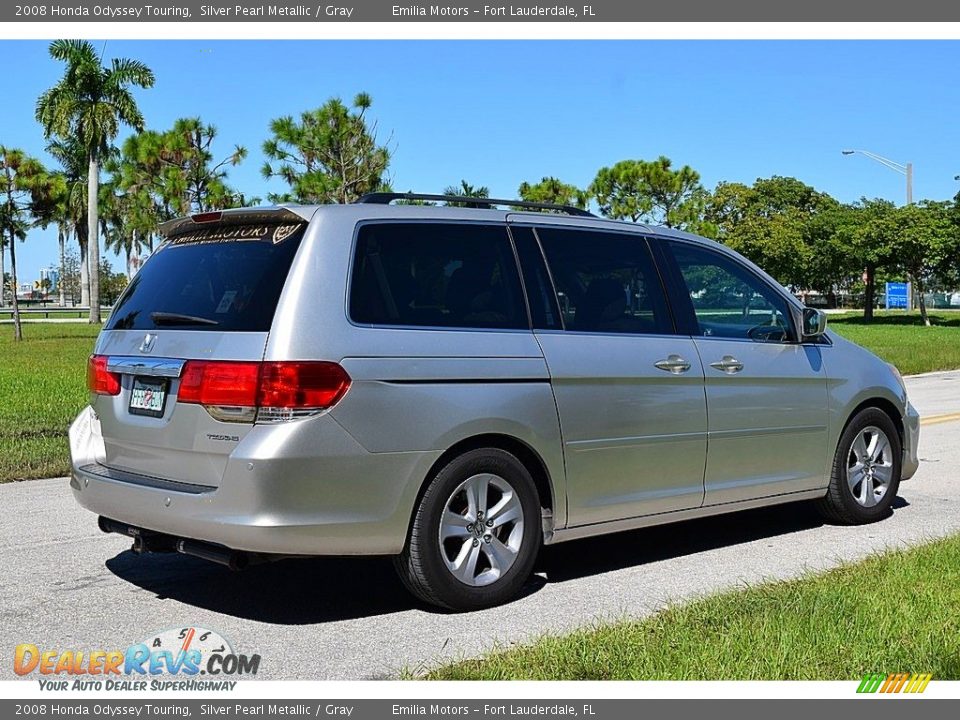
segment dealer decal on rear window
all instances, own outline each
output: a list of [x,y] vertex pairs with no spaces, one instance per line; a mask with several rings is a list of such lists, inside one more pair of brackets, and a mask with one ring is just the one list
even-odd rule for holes
[[224,226],[204,228],[171,238],[170,245],[234,242],[239,241],[264,241],[278,244],[288,238],[301,228],[302,224],[287,224],[277,225]]

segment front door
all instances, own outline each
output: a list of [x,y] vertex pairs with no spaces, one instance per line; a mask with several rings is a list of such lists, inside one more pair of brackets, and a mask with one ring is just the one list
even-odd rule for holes
[[818,345],[798,343],[786,299],[763,278],[734,257],[690,243],[671,240],[670,247],[685,288],[697,351],[703,364],[709,420],[709,446],[705,478],[705,505],[713,505],[825,487],[828,406],[826,378]]

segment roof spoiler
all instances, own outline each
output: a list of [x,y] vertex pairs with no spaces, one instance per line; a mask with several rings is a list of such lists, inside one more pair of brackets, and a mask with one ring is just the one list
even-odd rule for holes
[[158,231],[165,238],[170,238],[211,225],[224,226],[250,225],[259,223],[273,225],[288,223],[300,224],[308,222],[316,208],[295,209],[279,207],[243,208],[198,213],[159,224]]

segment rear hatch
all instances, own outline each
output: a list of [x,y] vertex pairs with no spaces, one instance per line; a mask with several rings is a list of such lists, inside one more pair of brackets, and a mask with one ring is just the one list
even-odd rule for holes
[[[209,213],[167,223],[161,229],[167,238],[163,245],[150,257],[117,302],[101,336],[88,369],[88,381],[94,391],[91,402],[99,417],[105,450],[104,466],[125,472],[212,487],[219,486],[229,455],[252,426],[252,419],[235,398],[250,364],[262,361],[275,309],[309,219],[287,209],[259,209]],[[220,374],[204,379],[208,395],[211,381],[219,385],[217,406],[198,400],[197,378],[212,366]]]

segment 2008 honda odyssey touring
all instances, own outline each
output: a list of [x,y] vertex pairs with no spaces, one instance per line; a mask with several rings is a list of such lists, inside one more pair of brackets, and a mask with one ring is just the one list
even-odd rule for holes
[[392,555],[407,587],[425,601],[456,609],[477,608],[509,600],[529,577],[541,544],[799,500],[812,500],[835,523],[865,523],[885,517],[900,483],[916,472],[919,420],[896,369],[825,329],[825,315],[803,305],[759,268],[716,242],[672,230],[599,219],[575,209],[509,201],[458,199],[474,207],[391,205],[391,200],[438,197],[378,194],[351,205],[242,209],[196,215],[162,225],[165,240],[118,300],[88,363],[91,403],[71,426],[72,488],[79,503],[99,515],[102,530],[130,534],[136,551],[179,551],[232,565],[289,555]]

